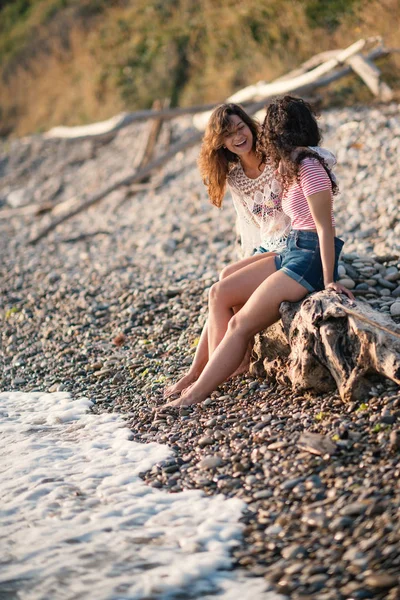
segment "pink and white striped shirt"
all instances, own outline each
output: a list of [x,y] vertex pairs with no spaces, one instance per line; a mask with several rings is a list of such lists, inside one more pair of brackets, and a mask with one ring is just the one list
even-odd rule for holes
[[332,186],[331,181],[326,171],[318,160],[308,157],[301,161],[299,172],[299,181],[295,181],[289,188],[284,195],[282,199],[282,209],[291,218],[291,225],[293,229],[308,230],[315,230],[316,226],[312,216],[308,202],[306,197],[325,190],[329,190],[331,198],[331,204],[332,226],[335,227],[335,221],[332,208],[333,201]]

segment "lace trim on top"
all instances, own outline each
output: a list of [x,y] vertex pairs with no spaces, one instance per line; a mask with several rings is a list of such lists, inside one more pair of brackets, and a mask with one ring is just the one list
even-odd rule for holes
[[235,208],[238,215],[243,254],[247,256],[251,255],[254,249],[260,246],[269,251],[281,251],[285,245],[287,236],[290,230],[290,219],[282,212],[281,199],[281,186],[274,176],[273,168],[266,164],[262,173],[255,179],[248,178],[243,170],[242,166],[239,162],[229,173],[227,181],[231,190]]

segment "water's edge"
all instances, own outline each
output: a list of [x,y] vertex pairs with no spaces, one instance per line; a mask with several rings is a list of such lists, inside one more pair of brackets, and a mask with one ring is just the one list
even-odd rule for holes
[[114,414],[93,415],[89,411],[91,403],[87,398],[72,399],[68,393],[38,393],[5,392],[0,394],[0,416],[2,431],[0,446],[1,466],[1,519],[4,554],[0,572],[0,590],[10,598],[27,599],[57,598],[62,587],[62,599],[95,598],[99,600],[160,598],[173,599],[183,593],[189,598],[212,597],[274,600],[279,598],[278,594],[266,592],[266,583],[261,579],[244,577],[242,573],[232,570],[230,550],[240,540],[242,528],[239,520],[245,505],[238,499],[227,499],[221,495],[208,497],[198,490],[173,494],[147,487],[137,475],[171,456],[170,448],[155,443],[141,444],[130,441],[131,434],[122,418]]

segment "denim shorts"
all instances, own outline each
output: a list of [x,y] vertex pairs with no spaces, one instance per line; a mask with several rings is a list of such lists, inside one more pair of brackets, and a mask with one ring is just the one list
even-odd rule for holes
[[[286,249],[275,256],[275,262],[277,270],[281,270],[304,287],[310,292],[316,291],[324,289],[323,273],[320,252],[319,239],[317,233],[312,231],[298,230],[292,230],[289,235]],[[344,243],[340,238],[334,237],[335,254],[334,275],[334,281],[338,280],[338,260]]]

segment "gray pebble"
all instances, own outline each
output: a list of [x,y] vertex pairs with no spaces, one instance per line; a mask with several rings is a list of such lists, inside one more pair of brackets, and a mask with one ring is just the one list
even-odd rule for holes
[[[205,456],[199,463],[199,467],[202,469],[206,470],[210,469],[214,469],[222,465],[223,462],[221,457],[216,455],[208,455],[210,456]],[[199,440],[199,444],[200,446],[200,442]],[[201,444],[204,445],[206,444]]]

